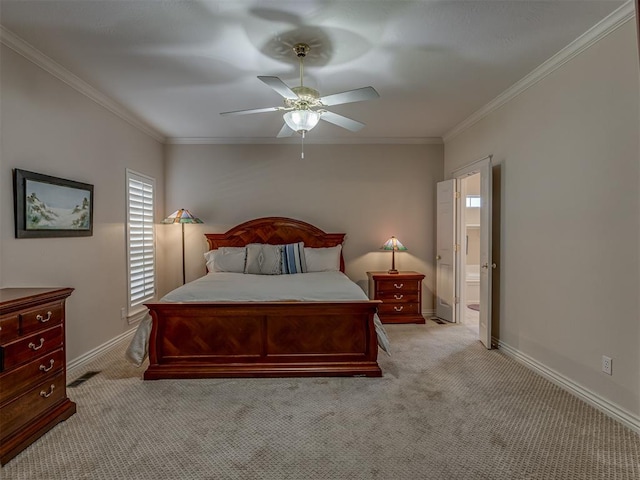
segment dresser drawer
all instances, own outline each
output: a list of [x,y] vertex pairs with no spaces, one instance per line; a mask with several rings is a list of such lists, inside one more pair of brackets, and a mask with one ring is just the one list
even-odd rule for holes
[[61,348],[52,352],[42,356],[20,367],[5,372],[0,375],[0,404],[28,389],[32,385],[54,376],[64,368],[64,352]]
[[62,347],[64,339],[62,324],[52,328],[30,335],[0,346],[0,357],[2,360],[2,365],[0,365],[0,371],[5,371],[13,367],[35,359],[43,354]]
[[382,292],[377,295],[377,299],[381,300],[385,303],[415,303],[419,302],[419,292],[408,292],[401,290],[396,292]]
[[420,281],[416,280],[400,279],[396,279],[392,280],[380,280],[376,282],[376,290],[377,294],[389,293],[398,292],[418,292],[420,289]]
[[420,303],[387,303],[385,302],[379,306],[378,311],[379,315],[383,316],[387,315],[416,315],[420,314]]
[[42,382],[14,400],[0,407],[0,438],[5,438],[34,419],[66,398],[65,384],[63,371],[56,376]]
[[19,313],[20,321],[20,331],[22,335],[28,334],[37,331],[57,325],[61,323],[63,318],[63,302],[54,302],[52,303],[46,304],[30,310],[24,311]]
[[0,317],[0,343],[5,343],[10,341],[18,337],[19,333],[19,319],[17,314],[11,314]]

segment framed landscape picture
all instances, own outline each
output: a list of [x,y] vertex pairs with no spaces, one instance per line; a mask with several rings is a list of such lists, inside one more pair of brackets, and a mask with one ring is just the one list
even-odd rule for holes
[[83,236],[93,236],[93,185],[50,176],[18,169],[14,169],[14,194],[15,234],[16,238],[68,237]]

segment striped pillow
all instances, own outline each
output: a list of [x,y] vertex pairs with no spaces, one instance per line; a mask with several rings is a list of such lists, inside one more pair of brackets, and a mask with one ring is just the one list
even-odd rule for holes
[[282,245],[282,274],[287,274],[306,273],[307,270],[304,252],[304,242],[299,242],[297,243]]

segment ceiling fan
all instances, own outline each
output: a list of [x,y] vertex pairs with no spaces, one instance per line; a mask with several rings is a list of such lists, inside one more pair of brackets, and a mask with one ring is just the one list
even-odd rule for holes
[[378,92],[371,86],[360,88],[321,97],[317,90],[303,85],[304,59],[310,50],[309,44],[299,43],[293,46],[293,50],[299,59],[300,65],[300,85],[290,88],[280,78],[273,76],[258,76],[259,79],[274,90],[284,98],[284,106],[280,106],[225,112],[220,115],[242,115],[278,111],[285,112],[283,118],[285,123],[277,136],[278,138],[291,136],[295,133],[300,133],[304,139],[305,134],[316,126],[320,119],[354,132],[359,130],[365,126],[363,123],[329,111],[325,107],[379,98]]

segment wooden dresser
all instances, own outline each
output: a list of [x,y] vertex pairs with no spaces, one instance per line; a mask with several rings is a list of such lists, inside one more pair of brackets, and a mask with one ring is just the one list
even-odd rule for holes
[[65,316],[65,300],[72,292],[73,288],[0,288],[0,464],[5,464],[58,423],[67,419],[76,412],[76,405],[66,397]]
[[425,276],[417,272],[406,271],[391,275],[387,272],[367,272],[369,279],[369,298],[375,300],[383,301],[378,310],[378,315],[383,323],[426,323],[422,314],[421,299],[422,281]]

